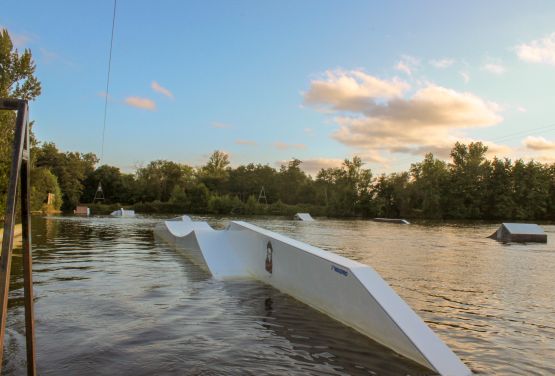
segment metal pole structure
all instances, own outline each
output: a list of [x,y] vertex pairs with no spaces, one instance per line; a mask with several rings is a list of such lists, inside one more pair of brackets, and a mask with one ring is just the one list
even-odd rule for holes
[[36,375],[34,321],[32,279],[32,257],[30,211],[30,151],[28,117],[28,104],[26,100],[12,99],[0,99],[0,110],[8,110],[17,111],[11,168],[6,207],[3,239],[0,263],[0,302],[1,306],[0,315],[0,371],[2,364],[8,300],[14,235],[14,229],[16,217],[16,205],[18,189],[21,188],[21,214],[23,238],[23,263],[24,285],[27,361],[27,375]]

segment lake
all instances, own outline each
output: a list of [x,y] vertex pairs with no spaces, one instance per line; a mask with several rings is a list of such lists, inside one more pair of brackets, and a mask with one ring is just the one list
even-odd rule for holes
[[[150,375],[154,374],[239,375],[423,375],[429,372],[294,299],[256,281],[216,281],[176,251],[154,238],[152,230],[163,218],[148,216],[132,218],[88,217],[33,217],[33,234],[37,356],[38,372],[42,375]],[[555,374],[555,225],[542,225],[548,236],[548,244],[503,244],[487,238],[499,224],[413,224],[406,226],[358,220],[338,220],[320,219],[312,223],[258,217],[245,219],[255,224],[372,266],[474,372],[484,374]],[[25,374],[25,352],[21,252],[15,250],[6,337],[5,374]],[[192,217],[207,221],[216,228],[223,228],[230,218]]]

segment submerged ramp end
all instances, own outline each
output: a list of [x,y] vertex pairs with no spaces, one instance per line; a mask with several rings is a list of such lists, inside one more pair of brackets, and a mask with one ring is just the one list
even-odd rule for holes
[[516,223],[502,223],[498,230],[488,237],[503,242],[534,242],[547,243],[547,235],[541,227],[536,224]]
[[295,221],[296,220],[303,221],[314,221],[313,217],[308,213],[296,213],[294,216]]

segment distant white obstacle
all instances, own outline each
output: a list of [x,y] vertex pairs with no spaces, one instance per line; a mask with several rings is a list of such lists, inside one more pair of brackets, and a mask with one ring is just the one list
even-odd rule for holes
[[295,220],[306,221],[314,221],[314,220],[309,213],[296,213],[294,217]]
[[536,224],[514,223],[502,223],[498,230],[491,235],[490,238],[504,242],[538,242],[547,243],[547,235],[541,227]]
[[410,224],[410,222],[408,220],[404,219],[386,218],[373,218],[373,221],[378,222],[392,223],[399,224]]
[[112,212],[111,215],[111,216],[124,217],[135,217],[135,214],[134,210],[126,210],[122,208]]
[[327,314],[331,317],[353,328],[402,355],[440,374],[453,376],[470,375],[470,371],[418,316],[371,267],[241,221],[232,221],[225,230],[216,231],[205,222],[196,222],[185,216],[164,222],[156,226],[154,234],[183,252],[193,262],[219,279],[255,278],[274,287]]

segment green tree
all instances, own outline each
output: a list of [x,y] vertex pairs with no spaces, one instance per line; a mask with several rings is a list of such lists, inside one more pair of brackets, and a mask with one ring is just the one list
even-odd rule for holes
[[[14,98],[32,100],[41,94],[41,87],[40,83],[34,74],[36,67],[30,50],[26,49],[20,54],[18,50],[14,48],[13,44],[7,30],[3,28],[0,32],[0,98]],[[15,127],[15,114],[11,111],[0,111],[0,218],[4,215],[10,169],[12,147]]]
[[199,171],[198,174],[199,181],[203,183],[210,191],[222,194],[226,192],[229,175],[229,165],[230,163],[228,154],[216,149],[209,158],[206,165],[202,166]]
[[[62,205],[62,194],[56,176],[50,172],[50,170],[46,168],[35,168],[31,170],[30,182],[31,180],[31,210],[36,211],[56,211],[60,209]],[[53,195],[53,201],[48,208],[47,201],[49,193]]]
[[356,156],[351,160],[345,159],[341,167],[335,168],[322,169],[317,175],[316,182],[316,190],[321,201],[323,195],[323,203],[327,206],[329,215],[350,216],[361,214],[366,216],[374,214],[375,209],[371,191],[372,183],[372,175],[371,170],[363,168],[363,163],[360,157]]
[[541,219],[546,217],[550,193],[551,178],[548,167],[534,161],[526,163],[520,159],[515,162],[513,170],[514,182],[514,195],[515,209],[513,213],[514,218],[519,219]]
[[281,165],[280,170],[276,177],[276,183],[278,191],[278,197],[283,203],[290,204],[296,204],[300,202],[300,195],[305,185],[310,184],[310,178],[301,170],[300,166],[303,162],[298,159],[294,158],[285,165]]
[[457,142],[451,152],[452,163],[449,166],[450,170],[449,195],[447,199],[448,204],[447,213],[450,218],[482,218],[481,208],[484,200],[485,187],[484,185],[489,168],[489,163],[484,156],[488,148],[480,142],[474,142],[467,145]]
[[66,152],[60,152],[53,143],[45,143],[36,149],[36,167],[47,167],[57,177],[63,196],[63,204],[62,209],[67,210],[73,209],[80,201],[84,186],[85,179],[94,171],[94,167],[98,160],[94,154],[90,153]]
[[145,202],[154,201],[168,201],[175,186],[178,185],[183,187],[193,183],[193,171],[192,167],[170,161],[162,160],[157,160],[149,163],[146,167],[138,169],[136,173],[139,195],[138,199]]
[[446,194],[448,194],[446,187],[449,177],[449,172],[445,162],[435,158],[432,153],[428,153],[422,162],[411,165],[410,172],[412,179],[412,185],[413,203],[412,201],[413,214],[426,218],[436,219],[443,218],[444,214],[443,208]]
[[104,203],[108,204],[113,203],[130,204],[134,202],[136,197],[136,184],[134,180],[134,176],[130,174],[122,174],[119,168],[112,166],[102,165],[88,175],[83,183],[84,187],[83,193],[81,197],[81,202],[92,202],[95,196],[99,183],[101,183],[104,196]]
[[502,160],[495,157],[491,163],[489,175],[485,183],[485,198],[482,212],[484,218],[493,219],[511,219],[515,208],[514,195],[514,188],[513,167],[512,162],[508,159]]

